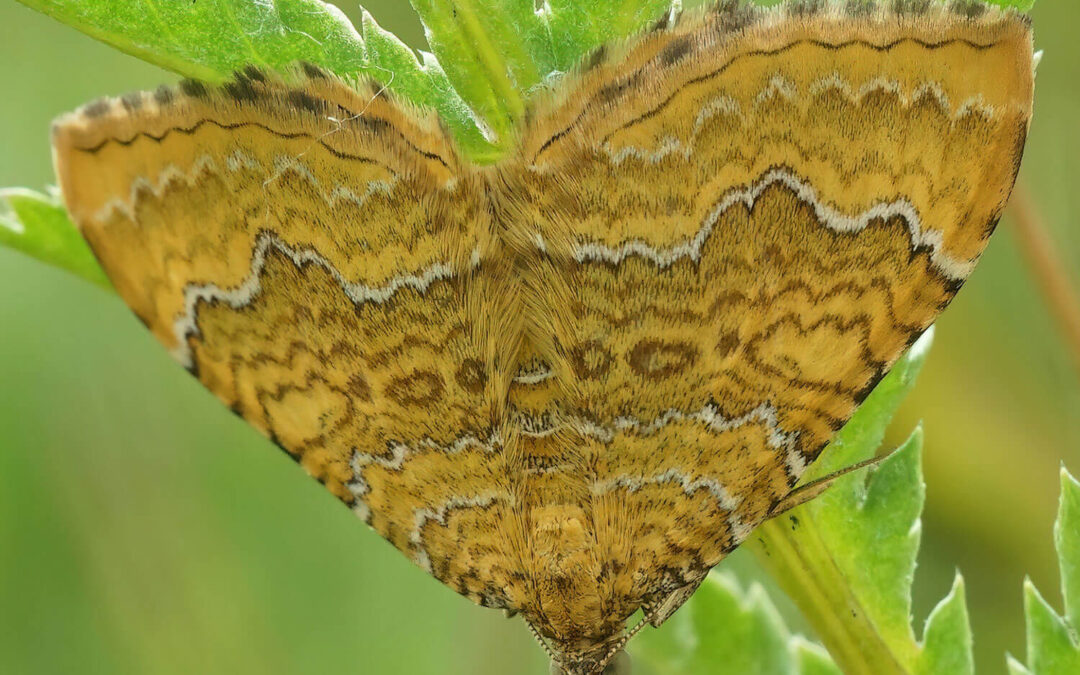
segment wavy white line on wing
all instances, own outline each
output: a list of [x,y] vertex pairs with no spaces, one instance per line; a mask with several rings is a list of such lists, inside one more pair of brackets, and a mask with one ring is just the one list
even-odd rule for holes
[[615,418],[611,424],[606,426],[578,418],[573,419],[569,424],[581,435],[598,439],[604,443],[611,443],[618,433],[631,433],[641,436],[648,436],[675,422],[692,421],[704,424],[709,431],[717,434],[737,429],[749,424],[761,424],[767,432],[767,442],[770,447],[785,454],[785,463],[791,475],[797,477],[802,474],[808,464],[797,446],[799,432],[785,430],[779,423],[779,411],[769,402],[763,402],[745,414],[732,418],[724,417],[715,404],[708,403],[699,410],[688,412],[670,409],[648,422],[626,416]]
[[493,490],[469,497],[452,497],[434,509],[428,508],[421,508],[414,510],[414,523],[409,540],[417,549],[413,560],[430,574],[432,568],[430,559],[423,542],[422,530],[431,520],[445,526],[448,513],[454,510],[470,508],[485,508],[498,501],[512,502],[512,498],[507,493]]
[[353,508],[366,522],[371,514],[363,500],[370,491],[370,486],[364,477],[364,473],[367,467],[374,465],[394,471],[400,471],[408,458],[420,452],[429,451],[451,455],[470,449],[475,449],[492,454],[502,448],[501,437],[496,433],[491,435],[488,440],[484,441],[471,434],[464,435],[447,444],[442,444],[426,438],[414,444],[395,442],[390,444],[390,456],[361,452],[355,448],[349,461],[354,477],[346,486],[357,500]]
[[793,192],[798,199],[812,208],[818,221],[831,230],[843,233],[858,233],[874,221],[902,217],[907,225],[913,249],[929,248],[932,265],[942,274],[951,280],[963,280],[971,273],[976,261],[955,260],[945,252],[942,232],[924,226],[913,204],[904,198],[879,203],[860,213],[848,216],[820,200],[812,185],[785,168],[774,168],[765,173],[757,182],[745,187],[737,187],[729,191],[707,215],[697,233],[690,239],[669,247],[654,247],[640,240],[633,240],[614,247],[593,242],[576,245],[572,253],[579,263],[596,261],[618,266],[628,257],[636,256],[650,261],[661,268],[666,268],[685,258],[698,263],[704,246],[720,217],[729,209],[741,205],[750,210],[766,189],[774,185],[781,185]]
[[[324,187],[307,166],[296,157],[280,156],[275,159],[272,172],[256,159],[237,149],[224,159],[227,172],[249,171],[269,176],[264,182],[264,187],[285,173],[295,173],[313,186],[321,199],[331,208],[342,202],[348,202],[360,207],[377,194],[390,195],[397,182],[396,178],[369,181],[363,193],[358,194],[347,186],[337,184],[329,190]],[[135,208],[141,193],[148,193],[160,200],[173,184],[183,184],[193,188],[203,176],[210,174],[224,175],[213,156],[203,153],[186,171],[174,164],[165,165],[154,180],[141,176],[133,180],[126,200],[116,197],[106,202],[93,216],[97,222],[106,222],[114,213],[121,213],[130,220],[135,221]]]
[[699,490],[706,490],[711,494],[723,510],[732,511],[738,507],[740,500],[730,495],[724,486],[714,479],[702,476],[694,478],[690,473],[674,468],[669,468],[662,472],[649,476],[627,474],[604,480],[594,482],[591,487],[592,494],[600,496],[621,488],[634,493],[648,485],[673,483],[681,486],[685,494],[692,495]]
[[[780,74],[774,74],[763,90],[755,96],[751,112],[746,114],[738,101],[725,94],[711,99],[702,107],[686,141],[673,135],[664,135],[654,149],[630,145],[616,149],[608,142],[600,147],[614,165],[619,165],[631,158],[654,164],[676,153],[688,160],[692,157],[698,138],[708,122],[714,117],[721,114],[735,117],[744,123],[749,122],[760,107],[777,97],[792,102],[799,99],[797,84]],[[831,90],[840,92],[850,102],[859,104],[870,94],[881,91],[896,95],[905,107],[929,95],[948,116],[953,124],[974,112],[991,119],[998,112],[979,94],[969,97],[954,108],[948,96],[938,82],[921,83],[908,93],[902,82],[878,77],[856,88],[838,73],[834,73],[813,83],[809,88],[812,97]]]
[[575,416],[558,418],[551,416],[535,417],[519,413],[514,419],[523,437],[547,437],[564,430],[570,430],[584,437],[593,438],[605,444],[611,444],[619,434],[632,434],[638,436],[652,436],[673,423],[688,421],[702,424],[712,433],[719,434],[753,424],[762,425],[767,435],[766,443],[776,451],[784,453],[784,461],[791,476],[798,477],[805,470],[807,463],[798,446],[799,431],[789,431],[780,426],[778,409],[771,402],[764,402],[744,414],[733,418],[725,417],[714,403],[707,403],[698,410],[684,411],[670,408],[651,420],[643,420],[629,416],[618,416],[609,423],[600,423]]
[[[219,302],[237,310],[249,305],[262,291],[261,275],[271,251],[276,251],[284,255],[299,269],[307,265],[315,265],[328,271],[350,300],[358,305],[372,302],[382,304],[403,289],[412,289],[422,294],[435,282],[453,277],[455,272],[449,263],[441,262],[430,265],[413,274],[400,275],[389,279],[382,285],[374,286],[349,281],[326,259],[314,250],[294,248],[270,233],[262,233],[258,237],[253,251],[249,273],[242,283],[234,288],[224,289],[212,283],[187,285],[184,290],[184,312],[174,321],[173,330],[178,343],[172,351],[174,357],[189,369],[193,364],[188,338],[199,333],[197,322],[197,310],[200,303]],[[476,252],[472,259],[478,260]]]
[[685,142],[672,135],[664,136],[657,149],[646,149],[635,146],[626,146],[615,152],[607,142],[601,147],[613,163],[618,165],[631,158],[656,164],[669,155],[678,153],[683,155],[684,159],[688,159],[692,156],[696,141],[706,123],[712,118],[721,113],[744,118],[740,104],[733,98],[726,96],[720,96],[706,103],[697,116],[688,141]]

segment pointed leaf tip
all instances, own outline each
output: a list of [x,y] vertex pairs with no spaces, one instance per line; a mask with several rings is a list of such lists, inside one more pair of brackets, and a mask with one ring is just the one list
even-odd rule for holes
[[966,603],[965,587],[962,576],[957,571],[951,590],[931,612],[926,621],[921,649],[917,662],[916,672],[922,675],[962,675],[974,673],[973,641]]
[[25,188],[0,188],[0,245],[14,249],[72,273],[103,288],[112,289],[111,284],[57,197]]
[[1059,511],[1054,528],[1054,538],[1059,560],[1065,612],[1064,617],[1075,631],[1080,624],[1080,484],[1063,465],[1060,473],[1061,491]]
[[[1080,638],[1077,634],[1077,610],[1080,603],[1080,485],[1064,466],[1060,470],[1061,492],[1058,515],[1054,528],[1055,545],[1058,553],[1065,612],[1060,615],[1041,594],[1029,577],[1024,579],[1023,589],[1027,634],[1027,664],[1023,671],[1041,675],[1066,675],[1080,672]],[[1021,666],[1010,657],[1009,665],[1011,671]]]

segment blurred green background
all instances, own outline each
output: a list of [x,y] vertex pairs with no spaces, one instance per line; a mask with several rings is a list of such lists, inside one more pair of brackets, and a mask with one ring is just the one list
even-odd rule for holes
[[[171,360],[115,296],[8,250],[0,253],[0,673],[240,674],[359,673],[546,673],[546,662],[520,623],[472,605],[430,578],[363,525],[283,454],[233,416]],[[966,579],[980,673],[1004,673],[1004,650],[1024,654],[1021,583],[1026,573],[1058,604],[1058,578],[1051,537],[1061,462],[1080,473],[1080,378],[1023,263],[1007,219],[970,282],[938,325],[937,340],[919,384],[894,423],[891,442],[897,443],[922,419],[925,425],[928,498],[916,588],[915,625],[948,590],[957,567]],[[52,181],[48,129],[51,118],[98,96],[154,86],[175,77],[106,47],[9,0],[0,0],[0,185],[42,186]],[[1033,12],[1038,47],[1047,52],[1039,71],[1035,119],[1023,173],[1073,280],[1080,272],[1080,43],[1075,39],[1080,3],[1042,0]],[[380,23],[416,47],[424,44],[420,23],[404,0],[369,0],[366,5]],[[731,563],[744,579],[758,576],[752,558],[738,554]],[[356,21],[358,6],[341,7]]]

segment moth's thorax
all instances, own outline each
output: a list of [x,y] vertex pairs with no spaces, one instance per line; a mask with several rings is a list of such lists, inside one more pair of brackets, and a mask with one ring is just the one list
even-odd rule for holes
[[493,356],[501,377],[492,383],[491,398],[503,403],[498,421],[504,452],[511,470],[515,516],[500,536],[529,543],[516,553],[521,558],[523,578],[506,584],[506,598],[559,652],[591,660],[599,648],[618,638],[628,617],[655,591],[646,580],[647,570],[619,562],[620,555],[606,544],[604,528],[598,529],[594,510],[598,472],[603,472],[603,445],[590,435],[588,402],[583,400],[576,382],[609,366],[603,354],[590,354],[575,334],[575,324],[585,310],[566,271],[577,265],[571,256],[576,240],[570,229],[536,199],[546,189],[549,197],[557,188],[545,185],[538,177],[497,167],[477,171],[484,181],[491,219],[490,249],[482,252],[477,274],[500,269],[499,280],[488,288],[488,298],[496,308],[482,332],[497,337],[500,348]]

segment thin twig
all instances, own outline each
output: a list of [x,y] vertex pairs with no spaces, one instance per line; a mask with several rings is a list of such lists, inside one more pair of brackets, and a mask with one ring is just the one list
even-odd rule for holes
[[1061,260],[1056,253],[1054,244],[1036,204],[1027,186],[1021,181],[1014,191],[1009,207],[1022,254],[1031,274],[1036,281],[1050,311],[1058,325],[1078,373],[1080,375],[1080,301]]

